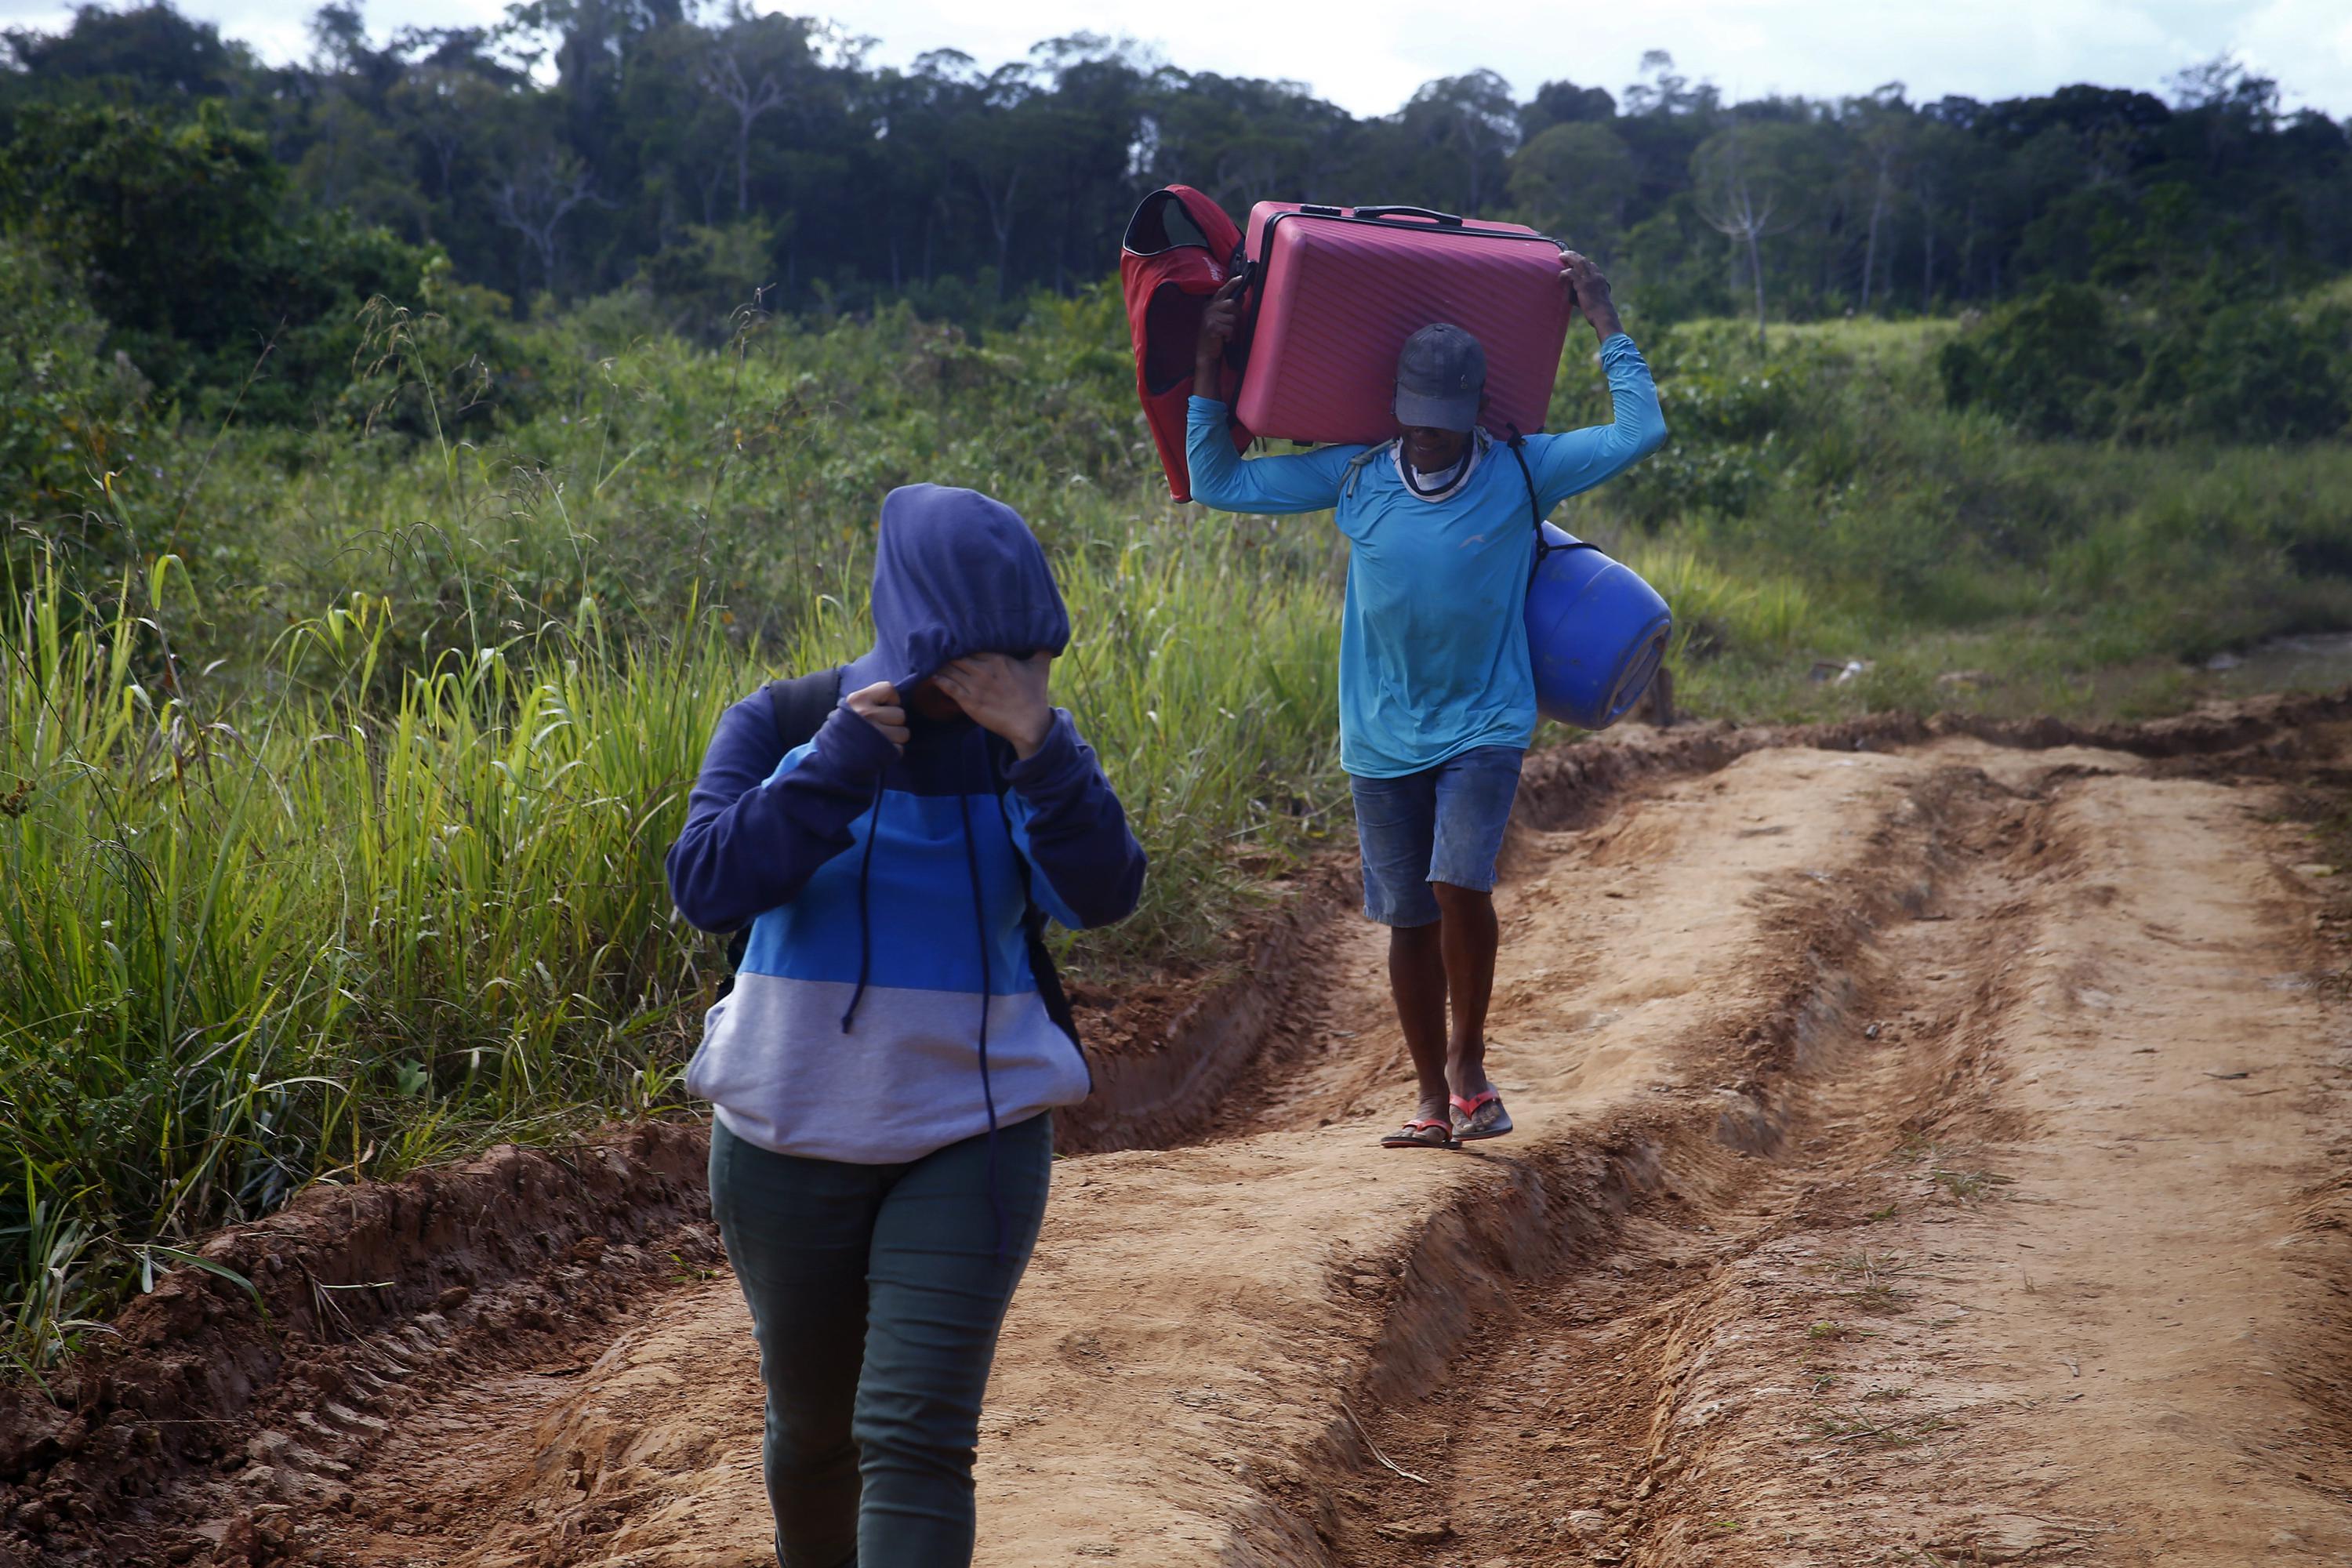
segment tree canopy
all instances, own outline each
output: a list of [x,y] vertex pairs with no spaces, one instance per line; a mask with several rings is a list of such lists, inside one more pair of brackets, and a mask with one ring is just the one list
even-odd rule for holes
[[2180,75],[2168,95],[2082,84],[2011,101],[1913,100],[1899,82],[1842,99],[1730,100],[1654,50],[1622,89],[1549,81],[1523,103],[1493,70],[1432,80],[1391,115],[1354,116],[1297,83],[1193,73],[1134,46],[1080,32],[990,71],[954,50],[883,67],[867,40],[824,21],[679,0],[528,0],[495,26],[370,32],[357,0],[319,9],[308,60],[278,68],[161,0],[123,11],[85,5],[61,31],[0,34],[0,219],[87,280],[91,302],[160,384],[251,352],[276,320],[316,316],[373,290],[407,303],[445,258],[452,279],[504,295],[520,312],[630,288],[658,297],[683,329],[717,334],[737,303],[797,311],[863,309],[889,299],[971,323],[1013,310],[1034,289],[1070,291],[1108,272],[1122,224],[1142,193],[1173,180],[1198,185],[1239,216],[1258,198],[1412,205],[1532,222],[1602,257],[1649,320],[1733,311],[1793,317],[1997,305],[2059,283],[2156,290],[2217,277],[2276,293],[2352,266],[2352,136],[2324,114],[2284,110],[2276,83],[2221,60]]

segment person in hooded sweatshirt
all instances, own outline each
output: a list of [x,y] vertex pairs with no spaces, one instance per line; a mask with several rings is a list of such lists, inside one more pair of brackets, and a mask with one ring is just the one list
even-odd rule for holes
[[973,1470],[980,1410],[1002,1321],[1041,1226],[1052,1156],[1051,1110],[1083,1100],[1091,1081],[1030,916],[1034,907],[1075,930],[1118,921],[1138,903],[1146,859],[1093,752],[1047,697],[1049,663],[1069,642],[1069,618],[1038,542],[1013,510],[979,492],[919,484],[894,490],[883,503],[873,587],[874,647],[836,674],[838,701],[810,741],[788,748],[764,693],[732,705],[719,720],[667,867],[676,908],[698,928],[749,931],[732,987],[709,1011],[686,1083],[716,1107],[709,1160],[711,1206],[752,1316],[766,1391],[765,1477],[785,1568],[937,1568],[970,1563],[975,1534]]
[[1513,1124],[1485,1067],[1485,1027],[1500,938],[1491,891],[1523,760],[1538,712],[1523,607],[1536,557],[1531,500],[1540,515],[1657,449],[1666,433],[1652,374],[1615,311],[1606,277],[1584,256],[1563,252],[1561,283],[1595,332],[1613,405],[1612,424],[1528,437],[1517,449],[1492,445],[1479,424],[1486,407],[1485,348],[1461,327],[1438,321],[1412,334],[1400,354],[1392,405],[1400,437],[1381,446],[1339,446],[1244,462],[1234,450],[1220,391],[1223,352],[1238,321],[1240,280],[1226,285],[1202,316],[1186,441],[1193,496],[1206,505],[1244,513],[1284,514],[1331,510],[1349,545],[1339,660],[1341,760],[1357,811],[1366,917],[1391,928],[1389,967],[1393,999],[1419,1084],[1416,1110],[1381,1142],[1390,1148],[1438,1148],[1510,1133]]

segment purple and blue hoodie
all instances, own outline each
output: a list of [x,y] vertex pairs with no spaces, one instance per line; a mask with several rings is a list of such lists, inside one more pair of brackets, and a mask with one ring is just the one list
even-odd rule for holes
[[[732,990],[710,1009],[686,1081],[739,1138],[780,1153],[858,1163],[898,1163],[1087,1096],[1091,1078],[1075,1040],[1050,1017],[1031,963],[1025,921],[1031,901],[1073,930],[1117,922],[1137,905],[1146,860],[1096,759],[1064,710],[1031,758],[965,719],[933,722],[913,714],[903,756],[871,724],[837,707],[813,740],[786,752],[764,693],[722,714],[667,865],[673,899],[683,918],[707,931],[751,930]],[[920,484],[892,491],[883,504],[872,600],[876,645],[839,673],[839,694],[887,679],[906,693],[958,657],[1066,648],[1070,621],[1037,540],[1013,510],[979,492]]]

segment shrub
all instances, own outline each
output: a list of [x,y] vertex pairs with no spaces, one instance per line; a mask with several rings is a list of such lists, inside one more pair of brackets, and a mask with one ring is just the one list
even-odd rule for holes
[[2182,434],[2246,440],[2307,440],[2340,436],[2352,416],[2352,310],[2338,306],[2302,313],[2274,300],[2240,304],[2213,313],[2198,340],[2197,360],[2184,404],[2187,417]]
[[2303,441],[2335,437],[2352,417],[2352,311],[2333,304],[2300,309],[2286,300],[2245,298],[2212,283],[2179,290],[2145,310],[2129,310],[2088,285],[2069,283],[2011,305],[1942,347],[1937,363],[1948,405],[1995,411],[2025,434],[2044,437],[2123,437],[2142,440]]
[[0,238],[0,510],[21,517],[43,515],[65,504],[110,470],[126,466],[129,447],[141,427],[146,384],[124,356],[102,357],[99,350],[107,328],[54,264],[29,245]]
[[122,352],[168,395],[185,397],[201,413],[218,416],[236,405],[242,419],[305,424],[333,405],[362,342],[356,317],[370,298],[418,306],[436,254],[334,211],[287,217],[284,174],[257,134],[233,127],[215,101],[180,121],[120,107],[40,105],[26,111],[0,160],[0,217],[86,283],[92,307],[109,322],[104,347]]
[[2114,430],[2119,407],[2118,392],[2139,370],[2137,345],[2128,340],[2103,295],[2086,285],[2063,283],[2000,310],[1983,328],[1950,341],[1939,351],[1938,364],[1947,400],[1953,407],[1984,406],[1998,412],[2032,435],[2048,437],[2106,435]]

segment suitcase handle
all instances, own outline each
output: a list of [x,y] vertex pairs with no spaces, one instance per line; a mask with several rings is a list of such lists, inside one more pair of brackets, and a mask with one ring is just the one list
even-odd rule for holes
[[1413,205],[1357,206],[1351,216],[1361,218],[1378,218],[1398,216],[1408,216],[1428,219],[1443,226],[1459,227],[1464,226],[1464,219],[1458,216]]

